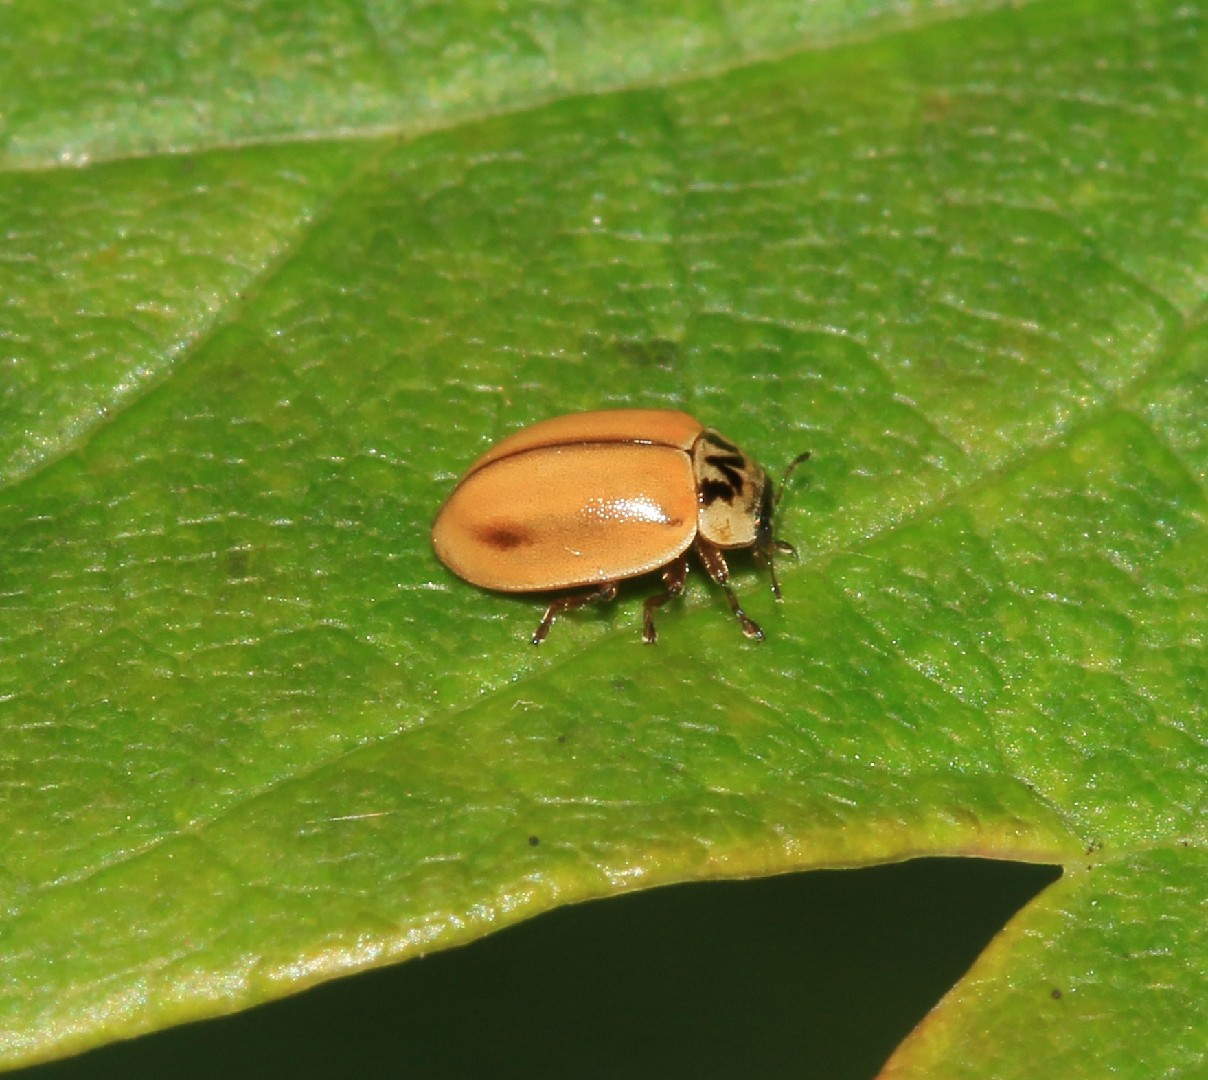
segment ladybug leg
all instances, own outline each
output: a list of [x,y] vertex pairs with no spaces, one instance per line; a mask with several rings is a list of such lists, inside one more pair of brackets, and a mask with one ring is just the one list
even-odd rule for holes
[[647,598],[643,607],[643,620],[644,624],[643,639],[646,643],[653,644],[658,640],[652,613],[672,598],[680,595],[683,591],[689,567],[687,555],[681,555],[665,568],[662,578],[665,587],[663,592]]
[[695,542],[696,550],[710,578],[724,589],[731,611],[738,620],[744,634],[749,638],[756,640],[763,640],[765,635],[759,625],[749,618],[742,609],[735,593],[729,584],[728,566],[721,549],[698,535]]
[[796,561],[797,557],[797,548],[784,540],[775,539],[765,548],[756,548],[755,552],[758,563],[768,569],[770,577],[770,585],[772,593],[777,601],[783,601],[782,594],[776,570],[775,558],[776,554],[788,555]]
[[775,566],[775,555],[779,553],[797,559],[797,550],[791,543],[771,537],[771,528],[786,487],[795,469],[804,462],[810,459],[811,453],[807,451],[800,454],[789,463],[771,501],[771,506],[762,522],[767,531],[756,549],[756,555],[762,565],[766,565],[769,570],[773,595],[777,601],[782,601],[782,596]]
[[532,643],[537,646],[545,640],[555,620],[559,615],[576,609],[590,603],[606,602],[615,599],[617,592],[617,585],[614,581],[600,585],[596,592],[562,597],[553,601],[548,607],[532,638]]

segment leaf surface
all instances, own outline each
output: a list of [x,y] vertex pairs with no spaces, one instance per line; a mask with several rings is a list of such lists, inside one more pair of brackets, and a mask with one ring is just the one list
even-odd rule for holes
[[[1208,731],[1205,717],[1208,197],[1205,28],[1194,6],[1056,0],[1017,8],[659,4],[639,19],[624,5],[148,5],[118,16],[78,3],[6,7],[2,38],[29,44],[2,75],[5,383],[0,399],[0,765],[0,1060],[16,1065],[279,996],[335,975],[466,941],[554,905],[667,882],[960,853],[1061,863],[1066,876],[1018,917],[887,1067],[895,1076],[1182,1075],[1203,1058]],[[776,606],[751,565],[735,559],[736,584],[769,641],[748,644],[702,576],[661,617],[658,647],[641,644],[638,582],[610,609],[562,619],[540,651],[527,645],[541,601],[484,594],[454,579],[431,555],[427,527],[461,469],[506,431],[563,411],[631,405],[686,408],[759,456],[772,472],[804,448],[815,454],[784,500],[779,531],[801,549]]]

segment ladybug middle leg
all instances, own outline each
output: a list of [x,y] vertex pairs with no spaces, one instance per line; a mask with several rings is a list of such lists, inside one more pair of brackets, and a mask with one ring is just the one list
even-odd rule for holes
[[651,645],[657,641],[657,631],[654,624],[653,616],[654,610],[660,607],[669,600],[682,594],[689,568],[686,554],[682,554],[666,567],[662,576],[664,591],[648,598],[643,604],[643,640]]

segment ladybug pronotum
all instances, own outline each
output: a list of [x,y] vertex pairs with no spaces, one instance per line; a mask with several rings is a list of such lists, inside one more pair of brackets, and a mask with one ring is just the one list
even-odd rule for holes
[[[708,575],[723,589],[746,637],[762,641],[764,632],[743,611],[729,581],[725,550],[748,548],[769,568],[773,594],[781,599],[773,554],[794,549],[774,538],[771,528],[779,497],[763,468],[727,439],[683,411],[634,409],[595,411],[555,417],[523,429],[502,440],[473,464],[440,510],[431,533],[436,555],[456,574],[479,587],[506,592],[542,592],[594,585],[594,591],[562,597],[550,603],[531,641],[542,643],[557,616],[589,603],[613,600],[619,581],[661,569],[664,589],[643,603],[644,641],[655,642],[654,611],[683,591],[688,570],[688,549],[694,548]],[[786,469],[780,491],[795,467],[810,455],[800,454]]]

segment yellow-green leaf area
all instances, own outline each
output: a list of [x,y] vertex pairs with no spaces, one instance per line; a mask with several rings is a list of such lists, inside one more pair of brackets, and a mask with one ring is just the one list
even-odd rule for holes
[[[29,45],[0,79],[4,385],[0,400],[0,1062],[14,1066],[276,997],[339,974],[461,943],[553,906],[663,883],[950,854],[1059,863],[1065,876],[1020,914],[889,1064],[893,1076],[1188,1075],[1208,1039],[1202,1018],[1208,722],[1205,718],[1208,195],[1208,69],[1202,13],[1183,4],[1051,1],[1011,8],[656,4],[638,18],[624,5],[145,5],[119,16],[77,5],[11,5],[0,18]],[[486,594],[452,577],[429,549],[429,523],[466,464],[509,430],[563,411],[626,406],[685,408],[756,455],[773,474],[803,449],[814,453],[785,494],[778,530],[800,553],[779,565],[786,601],[777,606],[751,561],[734,557],[735,585],[768,640],[748,643],[703,574],[659,614],[659,645],[642,644],[639,605],[653,583],[623,584],[619,603],[560,619],[544,647],[528,645],[544,601]]]

